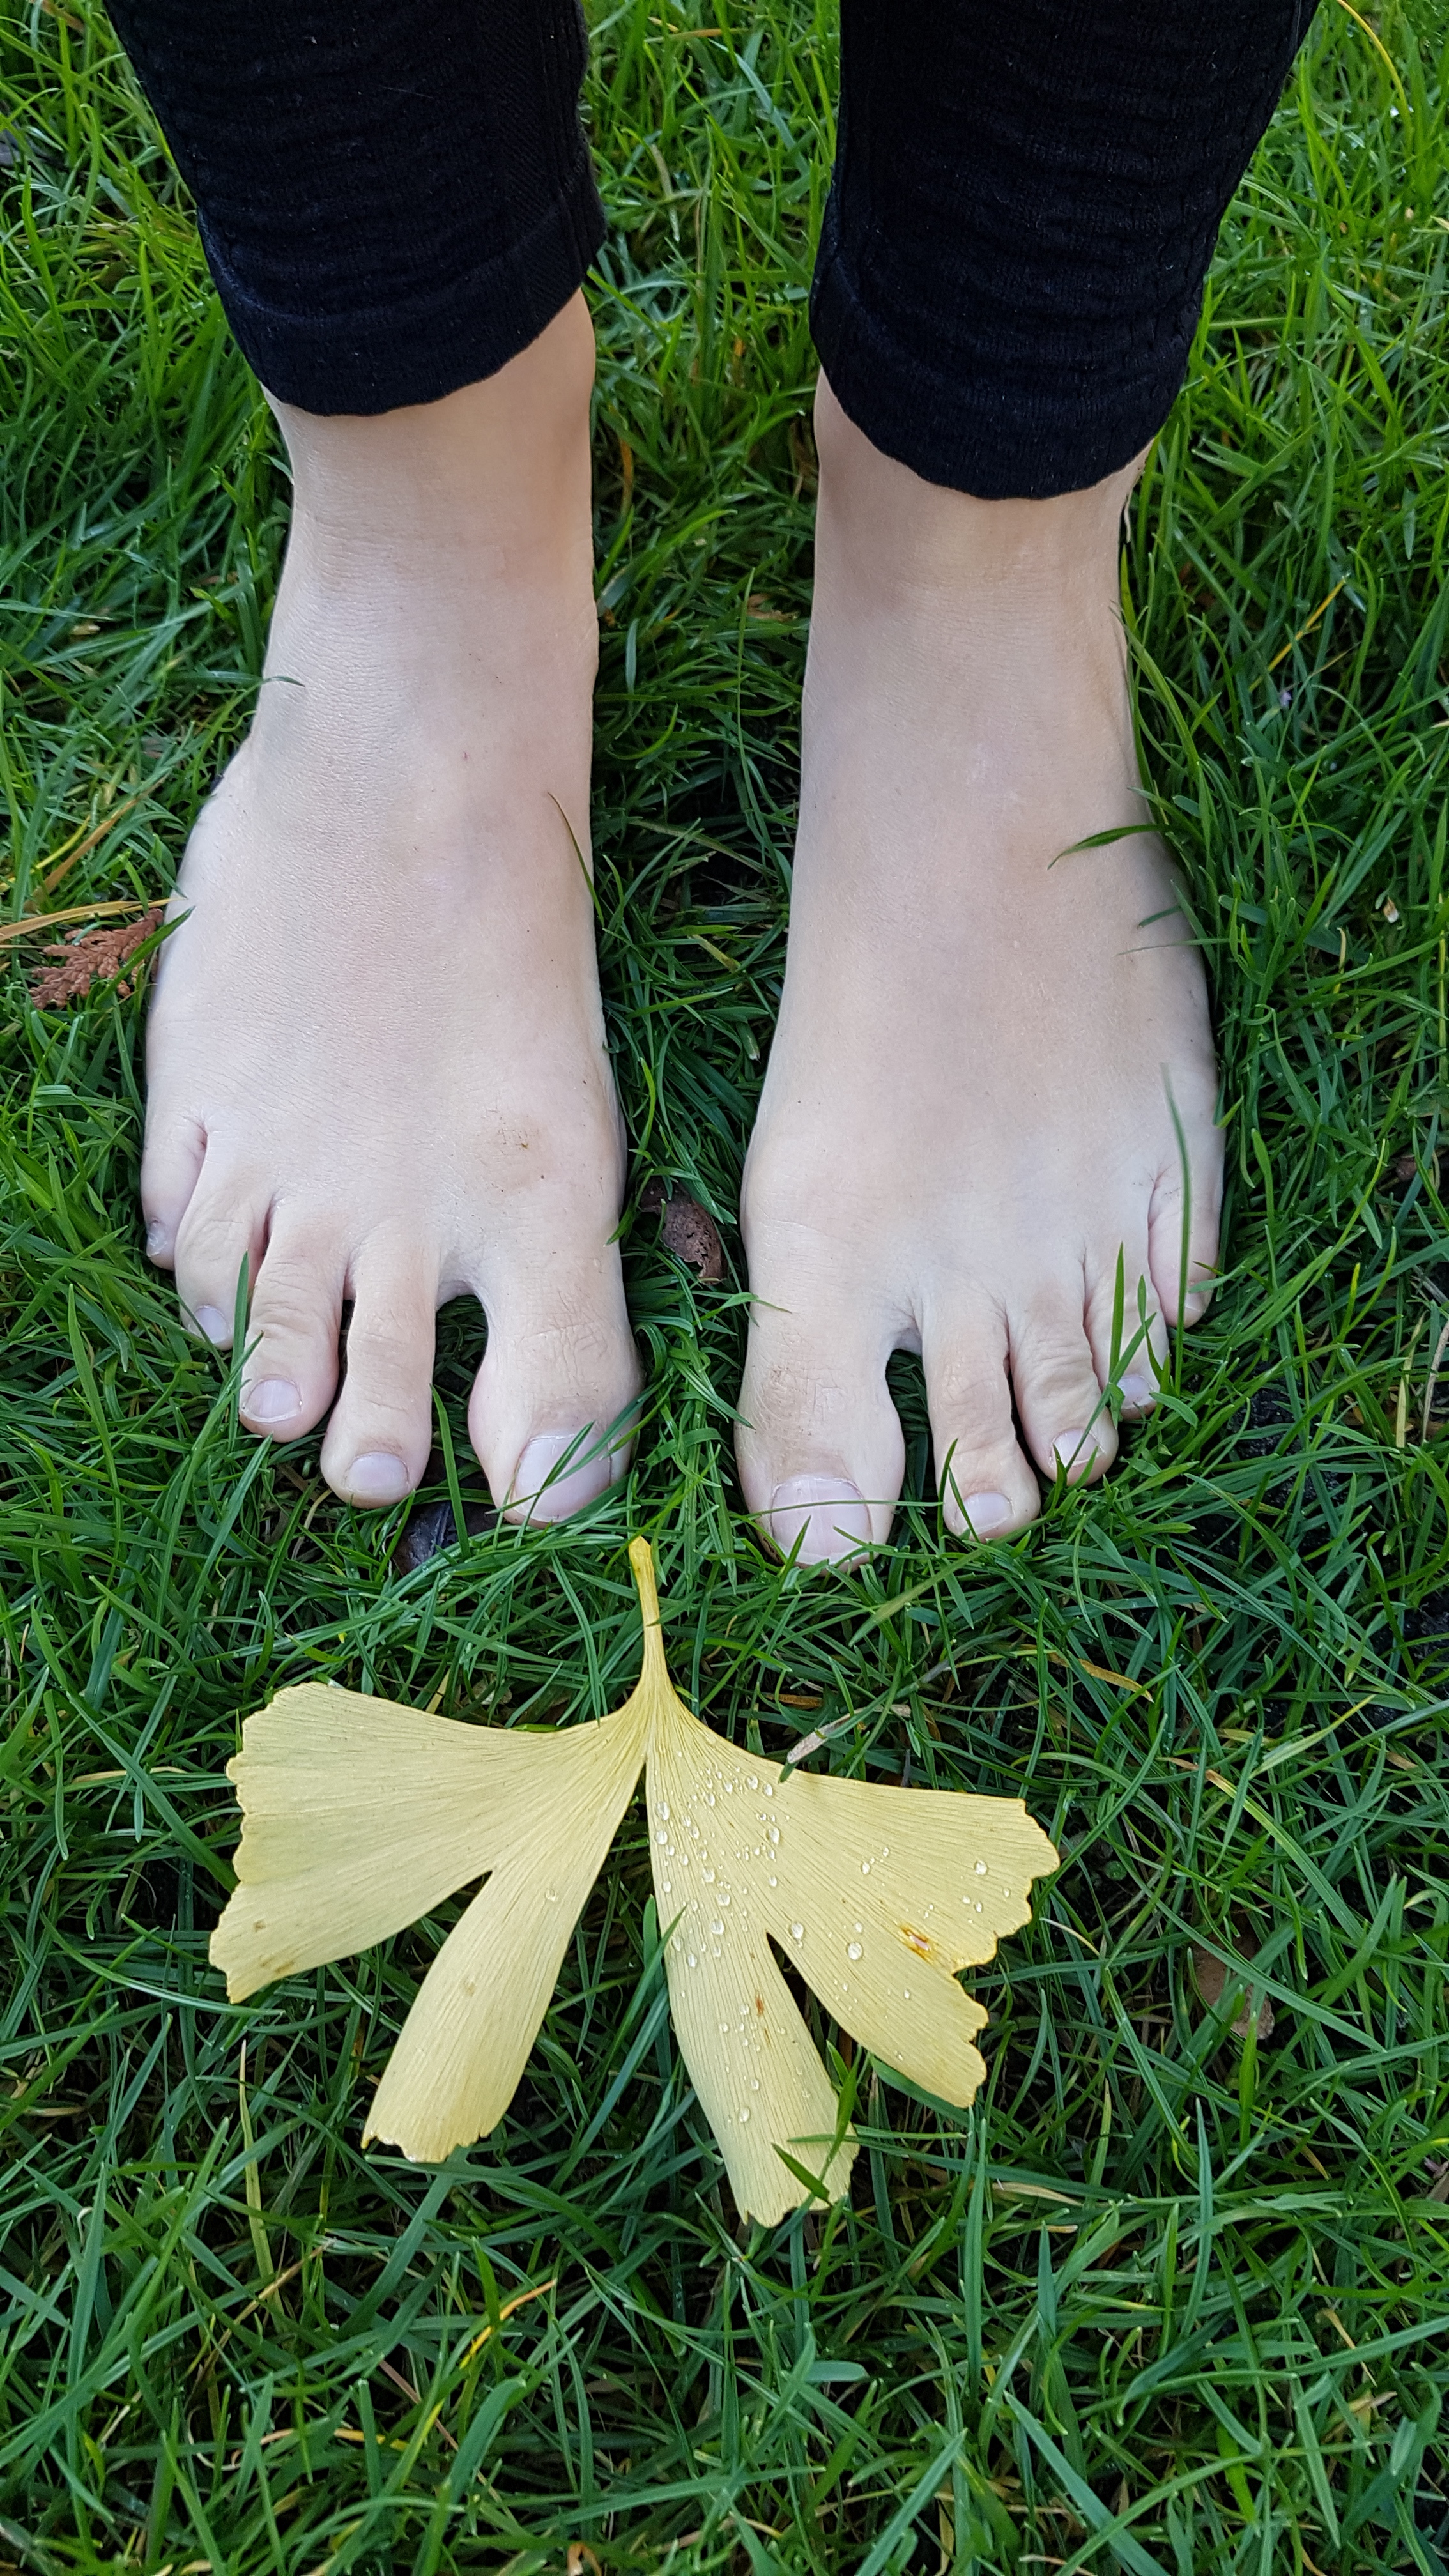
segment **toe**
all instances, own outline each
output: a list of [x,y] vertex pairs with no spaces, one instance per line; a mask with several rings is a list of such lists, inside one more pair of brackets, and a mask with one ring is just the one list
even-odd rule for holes
[[549,1522],[562,1520],[597,1497],[626,1472],[633,1421],[629,1401],[607,1413],[600,1404],[575,1431],[555,1430],[536,1433],[526,1442],[506,1487],[506,1516],[517,1521]]
[[240,1179],[231,1180],[211,1167],[210,1158],[181,1219],[175,1238],[174,1260],[177,1291],[184,1316],[210,1341],[223,1350],[231,1348],[239,1283],[245,1262],[249,1281],[257,1277],[266,1237],[266,1202],[262,1194]]
[[1196,1323],[1205,1312],[1212,1295],[1218,1259],[1222,1184],[1221,1138],[1215,1129],[1203,1151],[1192,1159],[1192,1190],[1185,1191],[1180,1170],[1164,1177],[1154,1195],[1149,1222],[1149,1268],[1158,1304],[1167,1325]]
[[872,1514],[863,1494],[842,1467],[835,1467],[788,1474],[775,1484],[760,1515],[763,1531],[782,1558],[806,1565],[853,1556],[872,1542]]
[[1103,1396],[1086,1330],[1084,1298],[1063,1289],[1042,1298],[1012,1319],[1010,1330],[1010,1367],[1015,1403],[1028,1446],[1042,1473],[1051,1479],[1063,1467],[1072,1483],[1103,1474],[1116,1454],[1116,1436]]
[[760,1296],[753,1306],[735,1446],[745,1498],[771,1545],[802,1564],[842,1558],[887,1540],[905,1469],[902,1429],[886,1388],[885,1371],[893,1336],[866,1328],[857,1308],[828,1294],[813,1299],[808,1290],[787,1309]]
[[326,1482],[345,1500],[364,1508],[381,1508],[398,1501],[419,1482],[429,1454],[432,1420],[431,1392],[438,1270],[435,1258],[414,1243],[374,1237],[353,1262],[350,1287],[354,1302],[347,1340],[346,1376],[330,1419],[320,1458]]
[[168,1117],[148,1111],[140,1179],[140,1194],[147,1231],[147,1255],[162,1268],[174,1266],[178,1232],[195,1189],[204,1161],[205,1137],[197,1120],[187,1117]]
[[982,1539],[1012,1534],[1035,1517],[1040,1501],[1037,1479],[1015,1436],[1007,1361],[1007,1340],[1004,1319],[984,1308],[931,1314],[923,1339],[923,1358],[935,1456],[946,1525],[958,1537],[969,1532]]
[[337,1234],[300,1233],[282,1221],[275,1223],[254,1291],[248,1333],[248,1355],[239,1408],[242,1421],[255,1432],[283,1441],[299,1438],[320,1419],[335,1393],[345,1264]]
[[556,1261],[546,1282],[525,1275],[493,1292],[487,1348],[470,1403],[470,1436],[497,1505],[515,1520],[563,1520],[627,1474],[642,1374],[626,1311],[617,1247],[607,1244],[571,1263],[565,1275]]
[[1123,1419],[1141,1419],[1155,1404],[1168,1352],[1167,1337],[1150,1271],[1146,1236],[1135,1249],[1123,1249],[1120,1264],[1120,1316],[1118,1309],[1119,1271],[1115,1263],[1099,1280],[1088,1301],[1086,1326],[1095,1376],[1104,1390],[1114,1386],[1120,1396]]

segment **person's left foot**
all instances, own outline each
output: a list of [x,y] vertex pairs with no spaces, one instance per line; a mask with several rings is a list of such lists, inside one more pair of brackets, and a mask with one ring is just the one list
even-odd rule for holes
[[1020,1529],[1039,1509],[1039,1477],[1100,1475],[1117,1451],[1108,1389],[1119,1265],[1124,1305],[1115,1386],[1127,1414],[1152,1404],[1166,1325],[1202,1312],[1216,1256],[1221,1160],[1204,981],[1161,844],[1147,831],[1132,739],[1117,581],[1118,527],[1135,469],[1061,500],[986,502],[930,485],[879,453],[846,418],[823,382],[816,410],[821,462],[815,593],[805,690],[802,794],[785,991],[744,1182],[742,1218],[753,1300],[738,1449],[746,1500],[781,1551],[828,1559],[887,1537],[903,1474],[903,1435],[885,1381],[893,1349],[921,1352],[947,1526],[986,1538]]

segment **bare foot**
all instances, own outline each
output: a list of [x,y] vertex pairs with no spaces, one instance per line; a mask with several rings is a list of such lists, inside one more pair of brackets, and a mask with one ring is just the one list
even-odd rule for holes
[[[784,998],[744,1182],[743,1223],[754,1300],[738,1450],[746,1498],[778,1545],[818,1560],[887,1536],[903,1472],[903,1440],[884,1375],[893,1348],[922,1353],[947,1525],[985,1537],[1020,1529],[1039,1509],[1038,1474],[1100,1475],[1117,1451],[1107,1388],[1119,1261],[1125,1290],[1124,1346],[1151,1323],[1115,1380],[1127,1413],[1150,1406],[1165,1325],[1177,1319],[1183,1258],[1183,1177],[1172,1102],[1185,1133],[1192,1190],[1185,1318],[1205,1305],[1216,1248],[1221,1159],[1203,971],[1179,913],[1164,849],[1148,834],[1133,747],[1116,571],[1120,517],[1137,469],[1059,501],[987,503],[928,484],[878,452],[848,421],[823,382],[816,409],[821,463],[815,594],[805,691],[802,798]],[[1060,857],[1088,836],[1123,827],[1130,836]]]
[[[293,524],[254,727],[196,824],[172,910],[188,915],[164,948],[148,1033],[149,1105],[141,1187],[153,1259],[174,1267],[183,1308],[218,1346],[229,1345],[242,1260],[253,1284],[242,1417],[253,1431],[292,1440],[332,1410],[321,1452],[327,1481],[356,1504],[391,1504],[417,1482],[429,1453],[435,1309],[468,1289],[483,1301],[490,1332],[469,1415],[473,1441],[497,1501],[557,1518],[622,1474],[626,1446],[607,1439],[639,1385],[614,1234],[625,1166],[621,1128],[605,1050],[586,869],[594,622],[587,434],[593,335],[580,298],[497,377],[431,405],[364,420],[280,412],[295,475]],[[352,1300],[345,1379],[337,1392],[343,1301]]]

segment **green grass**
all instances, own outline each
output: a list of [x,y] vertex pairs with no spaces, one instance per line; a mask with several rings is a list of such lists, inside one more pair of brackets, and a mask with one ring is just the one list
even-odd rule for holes
[[[1438,0],[1364,30],[1329,3],[1224,232],[1193,368],[1135,504],[1126,569],[1148,759],[1208,947],[1226,1070],[1229,1284],[1107,1486],[1053,1497],[1030,1535],[993,1551],[941,1543],[916,1367],[894,1364],[911,1465],[896,1541],[858,1581],[782,1575],[741,1516],[728,1436],[742,1337],[741,1283],[696,1291],[641,1218],[626,1252],[652,1407],[629,1488],[564,1531],[493,1532],[402,1577],[390,1564],[402,1516],[355,1517],[319,1481],[315,1441],[275,1454],[237,1432],[232,1390],[145,1264],[135,1206],[142,996],[38,1015],[6,951],[0,1487],[4,1688],[0,1871],[0,2562],[31,2570],[820,2570],[1439,2571],[1449,2564],[1449,2071],[1446,1706],[1449,1677],[1449,1373],[1425,1408],[1449,1304],[1446,797],[1449,348],[1449,14]],[[520,2094],[496,2135],[435,2173],[358,2147],[367,2090],[455,1907],[373,1954],[229,2008],[205,1955],[237,1828],[224,1770],[242,1711],[313,1673],[496,1722],[602,1711],[637,1669],[625,1536],[655,1537],[675,1673],[713,1723],[774,1749],[838,1716],[834,1767],[1026,1795],[1064,1854],[1032,1925],[983,1981],[991,2081],[974,2115],[951,2118],[839,2046],[864,2143],[851,2206],[742,2232],[663,2015],[637,1812],[596,1891]],[[603,630],[596,827],[605,993],[638,1174],[676,1174],[732,1228],[740,1160],[781,973],[810,536],[808,266],[828,168],[834,29],[809,0],[765,1],[690,38],[629,4],[598,20],[590,96],[613,224],[598,283],[597,525]],[[8,162],[0,208],[0,574],[9,916],[35,908],[51,853],[110,820],[51,900],[153,899],[169,885],[194,805],[247,719],[285,519],[285,484],[264,407],[226,338],[179,189],[92,0],[15,1],[0,26]],[[1191,1949],[1254,1944],[1276,2027],[1241,2044],[1195,1993]],[[482,1327],[462,1308],[444,1318],[437,1383],[469,1496],[464,1406]]]

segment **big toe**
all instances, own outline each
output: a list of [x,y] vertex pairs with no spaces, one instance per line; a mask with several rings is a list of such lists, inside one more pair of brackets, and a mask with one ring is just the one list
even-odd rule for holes
[[762,1295],[753,1303],[735,1446],[745,1499],[766,1538],[782,1554],[804,1564],[845,1558],[888,1538],[904,1470],[904,1437],[884,1380],[891,1335],[868,1329],[856,1304],[837,1294],[807,1292],[786,1309]]

